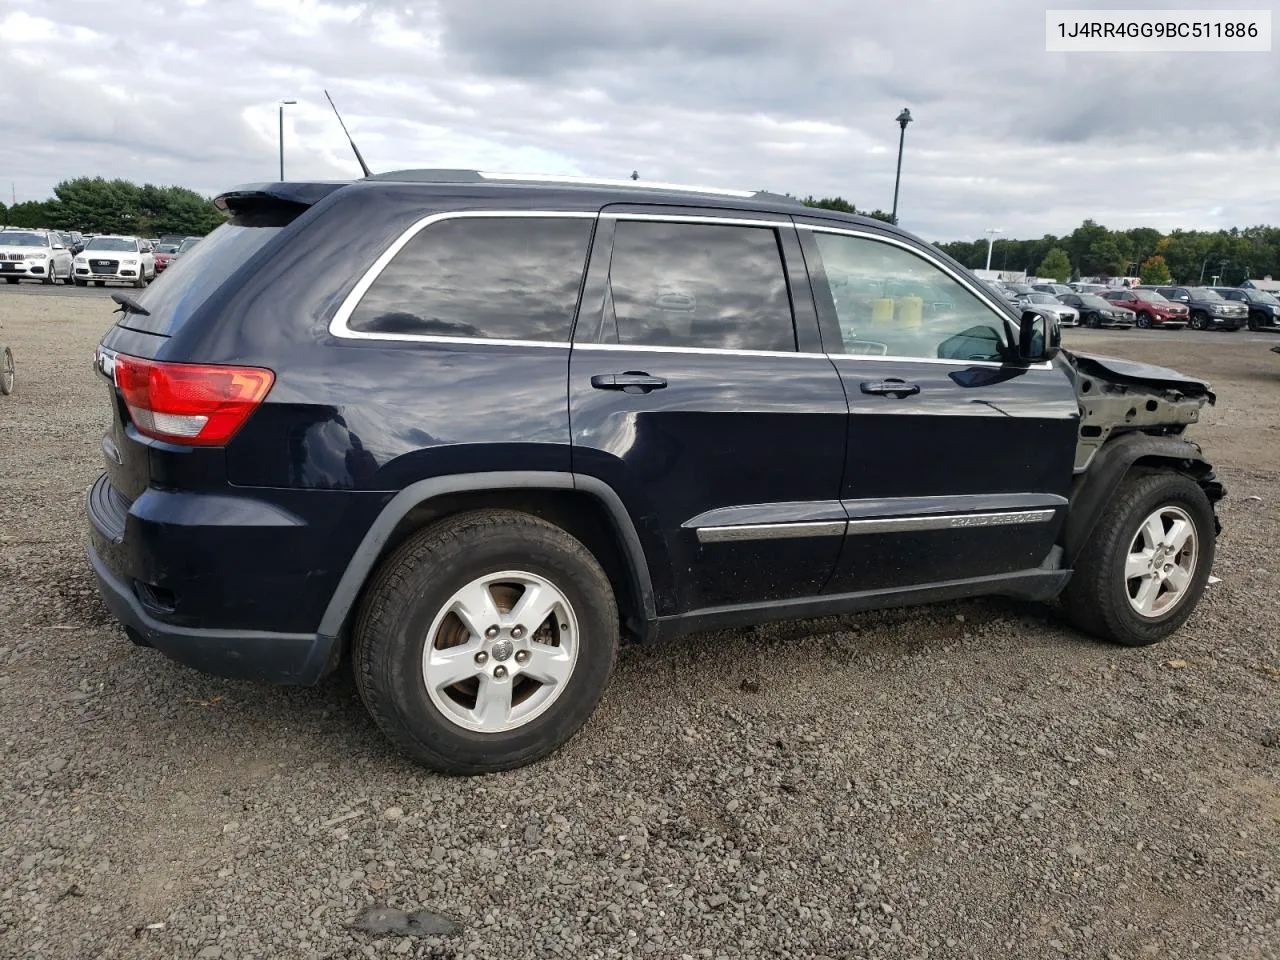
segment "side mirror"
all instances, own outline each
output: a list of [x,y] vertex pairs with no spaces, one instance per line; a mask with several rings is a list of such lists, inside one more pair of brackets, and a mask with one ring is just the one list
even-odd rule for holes
[[1018,353],[1020,359],[1027,362],[1039,362],[1051,360],[1058,354],[1061,346],[1061,329],[1057,318],[1049,319],[1035,311],[1028,310],[1023,312],[1020,319]]

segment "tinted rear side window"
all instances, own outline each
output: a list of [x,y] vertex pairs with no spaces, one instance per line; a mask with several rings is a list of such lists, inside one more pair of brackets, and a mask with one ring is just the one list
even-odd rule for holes
[[616,227],[610,271],[610,307],[606,312],[601,340],[620,344],[747,350],[794,351],[796,347],[790,300],[776,232],[772,228],[621,220]]
[[374,281],[347,321],[348,328],[358,332],[510,340],[567,342],[579,295],[594,218],[540,217],[461,217],[435,222],[409,240]]
[[278,218],[264,221],[272,225],[252,226],[234,221],[220,226],[167,268],[146,291],[139,292],[135,299],[150,312],[150,317],[134,313],[123,314],[118,325],[161,335],[173,335],[192,315],[228,278],[257,254],[283,227]]

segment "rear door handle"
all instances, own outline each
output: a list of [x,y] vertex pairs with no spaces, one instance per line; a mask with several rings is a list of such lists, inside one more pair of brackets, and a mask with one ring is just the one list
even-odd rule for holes
[[908,382],[895,378],[891,378],[881,381],[865,381],[860,384],[861,392],[865,394],[888,396],[899,399],[920,393],[920,388],[918,384]]
[[661,377],[651,376],[644,372],[628,371],[627,372],[595,375],[591,377],[591,386],[596,389],[624,391],[630,393],[646,393],[667,387],[667,380]]

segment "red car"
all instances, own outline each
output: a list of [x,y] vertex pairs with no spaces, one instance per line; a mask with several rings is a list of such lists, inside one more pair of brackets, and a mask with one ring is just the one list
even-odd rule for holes
[[166,269],[177,250],[177,244],[160,244],[155,247],[154,255],[155,261],[155,268],[157,275]]
[[1139,328],[1148,329],[1155,327],[1174,329],[1185,327],[1189,322],[1188,306],[1170,301],[1155,290],[1143,288],[1107,290],[1099,295],[1104,298],[1134,311],[1136,324]]

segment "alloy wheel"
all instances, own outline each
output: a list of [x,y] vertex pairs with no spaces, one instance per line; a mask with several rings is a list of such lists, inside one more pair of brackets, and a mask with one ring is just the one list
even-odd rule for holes
[[525,571],[506,571],[480,576],[457,591],[437,614],[429,630],[422,658],[422,676],[432,702],[451,723],[479,733],[499,733],[522,727],[546,711],[563,693],[577,662],[579,646],[577,617],[565,595],[546,578]]
[[1199,552],[1195,525],[1188,513],[1178,506],[1165,505],[1152,512],[1140,525],[1126,556],[1124,572],[1126,591],[1131,608],[1140,616],[1152,619],[1168,614],[1184,597],[1194,578]]

